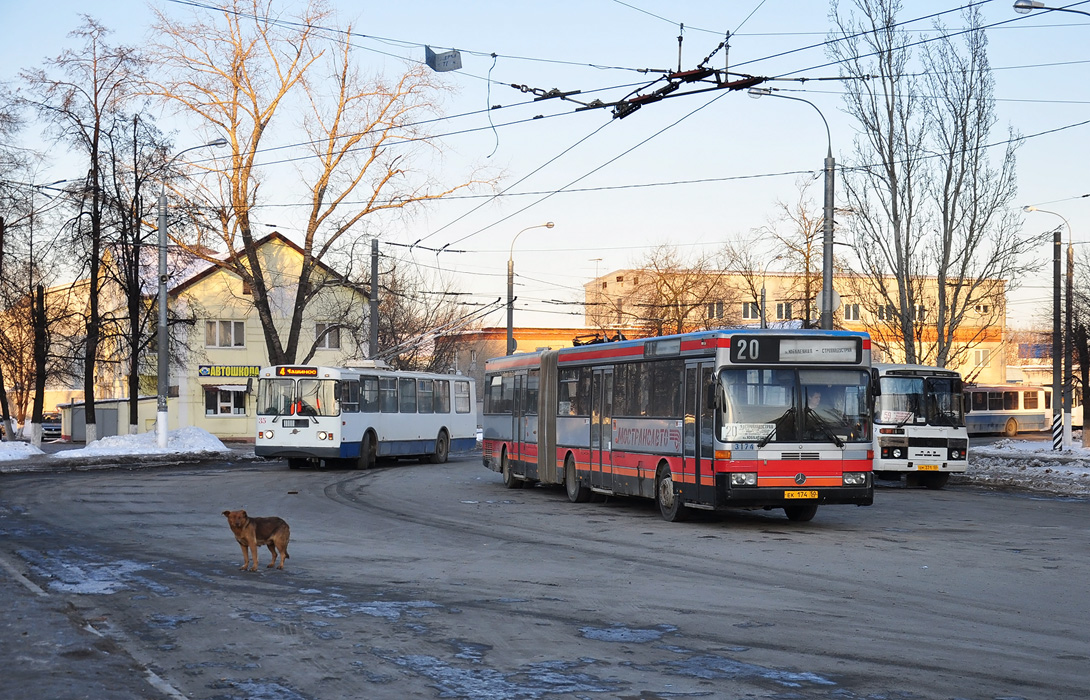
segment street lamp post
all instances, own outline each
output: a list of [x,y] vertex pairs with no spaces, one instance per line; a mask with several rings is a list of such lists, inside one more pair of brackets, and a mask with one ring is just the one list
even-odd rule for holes
[[1070,8],[1046,6],[1044,3],[1037,0],[1017,0],[1014,4],[1014,9],[1017,13],[1024,14],[1028,14],[1034,10],[1055,11],[1068,12],[1090,16],[1090,12]]
[[[159,275],[158,296],[157,359],[157,443],[160,448],[167,448],[167,427],[168,411],[167,406],[169,357],[168,344],[167,310],[168,296],[167,284],[169,279],[167,268],[168,226],[165,181],[164,181],[158,203],[158,271]],[[175,160],[187,152],[206,147],[223,147],[228,145],[227,140],[221,137],[210,142],[185,149],[174,155],[166,164],[162,170],[168,170]]]
[[[1066,269],[1066,304],[1064,330],[1066,334],[1066,342],[1060,331],[1060,264],[1062,249],[1062,230],[1057,227],[1054,237],[1054,258],[1053,363],[1053,449],[1070,449],[1072,442],[1072,421],[1071,417],[1072,405],[1071,388],[1073,377],[1073,282],[1074,262],[1071,226],[1067,219],[1058,213],[1040,209],[1034,206],[1026,206],[1022,208],[1026,212],[1038,212],[1051,214],[1062,219],[1068,230],[1067,264]],[[1061,396],[1062,389],[1062,426],[1056,423],[1061,413],[1055,409],[1057,398]],[[1062,388],[1061,379],[1060,350],[1062,346],[1063,357],[1062,374]]]
[[778,94],[767,88],[754,87],[748,90],[751,97],[757,98],[769,96],[803,102],[814,108],[822,119],[827,135],[827,153],[824,163],[823,261],[822,292],[820,315],[820,327],[830,331],[833,327],[833,295],[832,280],[833,270],[834,188],[835,161],[831,149],[831,134],[828,123],[822,112],[814,103],[802,98]]
[[781,259],[784,257],[781,253],[765,263],[762,273],[762,282],[760,298],[760,328],[764,329],[767,328],[766,317],[766,291],[765,284],[768,266],[773,262]]
[[544,224],[528,227],[518,232],[512,240],[507,268],[507,326],[506,355],[510,355],[514,353],[515,347],[515,343],[513,335],[513,280],[514,276],[513,255],[513,250],[515,242],[522,233],[529,230],[537,228],[546,228],[550,229],[554,227],[554,223],[550,221]]

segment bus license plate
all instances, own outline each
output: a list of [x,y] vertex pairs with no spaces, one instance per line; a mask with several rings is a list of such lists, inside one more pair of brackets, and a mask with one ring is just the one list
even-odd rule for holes
[[814,490],[790,490],[784,492],[784,499],[816,499],[818,496],[818,492]]
[[916,468],[920,471],[938,471],[939,468],[938,465],[924,464],[919,464]]

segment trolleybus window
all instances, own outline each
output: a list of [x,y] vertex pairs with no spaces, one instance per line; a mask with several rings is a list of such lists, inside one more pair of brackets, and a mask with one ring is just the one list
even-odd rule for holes
[[470,391],[470,384],[468,381],[458,380],[455,383],[455,412],[461,414],[470,413],[472,409],[472,403]]
[[399,411],[402,413],[417,413],[417,406],[416,381],[413,379],[401,379],[399,382]]
[[379,408],[381,413],[398,413],[398,403],[397,378],[391,377],[380,377],[379,382]]
[[295,413],[305,416],[335,416],[340,414],[339,402],[337,398],[337,380],[301,379],[298,382],[298,399]]
[[435,413],[450,413],[450,382],[443,380],[435,380]]
[[360,383],[358,379],[347,379],[341,381],[341,411],[348,413],[354,413],[359,412],[359,401]]
[[290,415],[294,398],[295,381],[291,379],[263,379],[259,384],[258,409],[258,415]]
[[361,389],[361,411],[367,413],[374,413],[379,411],[379,378],[372,376],[365,376],[360,379]]
[[418,413],[434,413],[434,385],[432,380],[428,379],[417,380],[418,402]]

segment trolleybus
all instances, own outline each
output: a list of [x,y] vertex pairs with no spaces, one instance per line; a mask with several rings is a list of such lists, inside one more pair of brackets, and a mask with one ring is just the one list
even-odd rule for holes
[[420,457],[435,463],[446,462],[449,452],[476,448],[476,401],[473,381],[466,376],[390,370],[381,366],[342,368],[302,365],[284,365],[264,368],[259,372],[257,424],[255,455],[287,459],[290,468],[297,468],[309,462],[324,466],[344,466],[352,468],[370,468],[378,457]]
[[1044,431],[1050,429],[1052,410],[1052,389],[1034,386],[1016,385],[966,385],[964,393],[965,422],[969,434],[1001,433],[1008,437],[1014,437],[1021,431]]
[[531,483],[564,484],[570,501],[585,502],[595,493],[653,498],[667,521],[683,520],[693,509],[746,508],[783,508],[788,518],[799,521],[811,520],[820,504],[871,505],[873,496],[871,415],[875,385],[870,370],[870,338],[866,333],[806,330],[715,330],[514,355],[488,360],[485,372],[483,463],[502,474],[504,486],[515,489]]
[[903,473],[907,485],[921,484],[930,489],[943,488],[952,473],[964,473],[968,466],[968,440],[962,404],[962,379],[957,371],[919,365],[879,364],[874,366],[879,376],[880,394],[876,399],[874,415],[874,470],[878,478],[899,480]]

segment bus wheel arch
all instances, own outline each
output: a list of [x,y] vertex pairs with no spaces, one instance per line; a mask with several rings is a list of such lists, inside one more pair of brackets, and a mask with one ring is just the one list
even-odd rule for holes
[[516,478],[512,470],[510,461],[508,455],[506,444],[502,449],[501,454],[501,472],[505,488],[512,489],[517,489],[522,488],[524,484],[523,480]]
[[1016,418],[1010,417],[1004,426],[1003,435],[1007,437],[1015,437],[1018,433],[1018,424]]
[[676,522],[686,520],[689,515],[689,511],[683,504],[683,500],[677,492],[672,476],[672,471],[669,464],[666,460],[662,460],[656,469],[655,500],[663,518],[669,522]]
[[591,494],[590,489],[579,481],[575,459],[572,453],[568,452],[564,460],[564,481],[565,489],[569,499],[573,503],[584,503],[590,500]]
[[446,463],[449,455],[450,443],[449,433],[445,427],[441,428],[435,441],[435,451],[429,457],[430,463],[435,464]]

